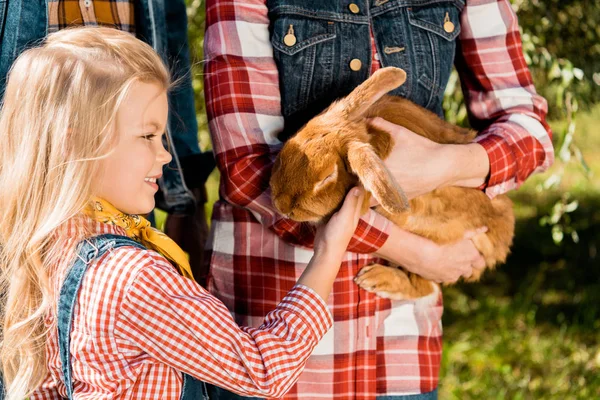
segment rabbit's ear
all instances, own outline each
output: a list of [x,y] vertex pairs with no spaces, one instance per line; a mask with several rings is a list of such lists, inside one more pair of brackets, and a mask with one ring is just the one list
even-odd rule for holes
[[364,82],[353,90],[350,94],[335,104],[335,111],[339,111],[348,118],[354,120],[364,118],[367,110],[378,100],[384,95],[390,91],[402,85],[406,80],[406,72],[400,68],[392,67],[386,67],[378,70]]
[[384,209],[391,213],[397,213],[405,211],[409,209],[409,205],[408,200],[404,192],[385,166],[380,157],[379,158],[370,144],[358,142],[350,142],[348,150],[348,162],[353,172],[358,176],[360,181],[367,191],[369,191]]

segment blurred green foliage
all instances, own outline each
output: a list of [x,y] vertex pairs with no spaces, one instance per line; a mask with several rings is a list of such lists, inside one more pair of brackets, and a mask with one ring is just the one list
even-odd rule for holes
[[[510,194],[514,202],[517,221],[514,245],[506,264],[494,271],[486,273],[482,281],[476,284],[464,284],[444,289],[444,349],[440,398],[456,400],[471,399],[544,399],[569,400],[600,399],[600,218],[600,176],[587,178],[576,163],[558,164],[543,174],[533,176],[517,191]],[[579,115],[578,139],[590,162],[590,169],[600,172],[600,104]],[[577,207],[569,211],[570,226],[578,233],[578,241],[564,240],[557,245],[554,240],[551,226],[539,222],[550,214],[568,190],[578,201]],[[564,168],[563,178],[557,186],[545,190],[540,186],[560,168]],[[552,122],[552,129],[561,130],[567,125],[567,120]]]
[[[531,39],[532,44],[537,48],[543,48],[564,66],[569,64],[580,69],[584,74],[574,87],[577,97],[584,108],[588,109],[591,105],[600,101],[600,2],[592,0],[512,0],[515,8],[517,8],[521,26],[523,30]],[[536,76],[536,84],[546,90],[543,76]],[[551,97],[551,93],[543,92],[544,96]]]
[[201,150],[213,149],[212,148],[208,131],[203,85],[203,71],[204,61],[203,63],[204,47],[203,43],[205,24],[205,5],[203,0],[186,0],[188,20],[188,34],[192,64],[192,72],[193,84],[195,95],[198,125],[199,125],[199,139]]

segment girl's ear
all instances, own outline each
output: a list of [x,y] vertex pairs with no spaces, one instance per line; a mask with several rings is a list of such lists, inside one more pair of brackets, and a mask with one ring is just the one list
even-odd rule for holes
[[364,118],[367,110],[384,95],[390,91],[402,85],[406,80],[406,72],[400,68],[392,67],[386,67],[378,70],[364,82],[356,88],[347,96],[336,103],[333,108],[335,111],[340,112],[348,118],[354,120]]
[[397,213],[405,211],[409,209],[409,205],[408,200],[404,192],[384,165],[383,161],[379,158],[370,144],[355,141],[350,143],[348,149],[348,162],[352,170],[358,177],[365,189],[370,192],[383,208],[390,213]]

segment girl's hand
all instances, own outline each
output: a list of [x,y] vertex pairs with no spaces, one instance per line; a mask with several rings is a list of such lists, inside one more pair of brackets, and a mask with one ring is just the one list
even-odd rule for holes
[[360,216],[361,207],[364,197],[364,189],[356,187],[349,191],[340,210],[334,214],[326,224],[319,227],[318,226],[314,244],[315,256],[333,260],[341,259],[342,255],[344,254],[357,226]]
[[415,264],[411,266],[406,266],[410,271],[435,282],[440,283],[454,283],[461,278],[468,278],[473,274],[474,270],[480,270],[484,269],[486,265],[483,257],[476,248],[471,239],[477,235],[486,232],[488,228],[484,227],[476,230],[467,231],[461,241],[455,243],[443,245],[439,245],[433,242],[429,241],[430,245],[422,247],[422,251],[421,256]]
[[318,228],[315,239],[314,254],[297,283],[310,287],[325,300],[328,298],[334,281],[341,265],[343,255],[359,221],[361,208],[365,193],[359,188],[353,188],[347,195],[340,210],[332,216],[327,224]]

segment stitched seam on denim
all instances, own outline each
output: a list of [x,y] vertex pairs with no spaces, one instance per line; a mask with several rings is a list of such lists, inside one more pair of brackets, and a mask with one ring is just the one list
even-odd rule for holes
[[45,15],[45,32],[46,36],[48,35],[49,31],[49,23],[50,19],[49,14],[49,10],[48,1],[44,1]]
[[299,98],[299,102],[297,108],[304,108],[309,101],[310,88],[312,83],[315,66],[316,51],[316,47],[313,46],[308,49],[306,53],[307,60],[305,64],[308,68],[304,71],[300,89]]
[[0,0],[0,11],[1,9],[0,16],[0,43],[2,43],[2,41],[4,34],[4,28],[6,23],[7,17],[7,4],[6,0]]
[[157,45],[158,47],[157,41],[158,43],[157,36],[157,31],[155,18],[154,11],[154,6],[152,1],[147,2],[148,5],[149,17],[151,23],[152,31],[152,42],[153,40],[152,46],[156,51],[158,50]]
[[[22,24],[21,25],[22,11],[23,13],[22,6],[22,1],[18,2],[18,6],[17,13],[19,22],[17,26],[15,34],[15,38],[12,57],[12,60],[15,60],[17,55],[17,50],[19,47],[19,35],[20,31],[19,28]],[[7,16],[5,17],[8,17],[8,13],[10,10],[10,4],[7,3],[8,6],[6,10]]]
[[[321,58],[321,62],[325,67],[326,74],[322,74],[323,81],[321,87],[316,95],[320,97],[324,90],[324,88],[330,88],[333,80],[333,66],[335,58],[334,51],[335,53],[335,47],[333,41],[324,45],[328,47],[325,52],[326,55]],[[330,34],[336,35],[337,24],[332,23],[328,25],[328,30]]]
[[464,7],[464,3],[460,0],[395,0],[397,1],[391,0],[381,6],[371,8],[371,16],[377,16],[390,11],[400,8],[411,7],[413,6],[418,7],[444,3],[449,3],[458,8],[461,12]]
[[426,74],[422,74],[418,80],[418,83],[434,93],[438,96],[443,92],[442,88],[433,82]]
[[[433,73],[432,80],[434,86],[438,82],[439,68],[440,70],[439,61],[439,55],[437,47],[435,44],[435,40],[430,32],[428,32],[427,37],[430,45],[432,57],[432,69]],[[425,108],[429,108],[434,97],[437,97],[437,93],[434,94],[434,89],[430,93],[429,98],[425,107]]]
[[455,28],[453,32],[449,33],[445,32],[445,31],[441,25],[439,26],[427,21],[419,19],[413,16],[411,11],[408,12],[409,23],[414,26],[418,27],[433,33],[443,38],[449,42],[455,40],[460,33],[460,24],[455,24]]
[[272,44],[274,48],[290,56],[295,54],[311,46],[327,41],[331,40],[336,38],[336,34],[327,33],[318,35],[305,40],[298,43],[293,46],[289,47],[283,44],[278,40],[275,40],[275,36],[273,36]]
[[309,18],[323,20],[349,23],[356,24],[369,24],[368,17],[359,15],[349,14],[343,14],[326,11],[315,11],[293,6],[287,6],[278,6],[269,12],[276,17],[279,17],[287,15],[296,15]]

